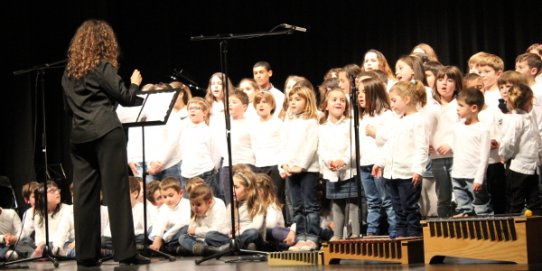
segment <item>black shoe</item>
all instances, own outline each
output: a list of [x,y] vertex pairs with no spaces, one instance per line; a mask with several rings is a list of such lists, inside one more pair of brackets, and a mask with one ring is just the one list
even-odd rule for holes
[[101,265],[101,261],[98,259],[86,259],[82,260],[77,260],[77,265],[83,267],[96,267]]
[[204,252],[203,252],[205,256],[212,255],[213,255],[225,252],[226,250],[227,252],[230,247],[230,244],[226,244],[218,247],[212,246],[205,246]]
[[119,264],[130,265],[137,265],[148,264],[150,263],[150,259],[143,256],[138,253],[136,255],[130,258],[118,261],[121,263]]

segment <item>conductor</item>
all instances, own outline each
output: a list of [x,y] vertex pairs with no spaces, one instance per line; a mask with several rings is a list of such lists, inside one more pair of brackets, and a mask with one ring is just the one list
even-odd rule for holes
[[86,20],[77,30],[70,43],[68,51],[68,61],[62,80],[62,85],[72,119],[71,142],[71,157],[73,165],[74,200],[74,221],[77,265],[87,267],[100,265],[100,191],[108,207],[114,254],[114,259],[122,264],[146,264],[151,261],[136,251],[128,184],[126,141],[124,132],[114,109],[117,103],[124,105],[138,105],[143,101],[135,95],[143,78],[138,70],[134,70],[129,88],[127,88],[118,73],[118,58],[119,50],[116,36],[110,25],[102,20]]

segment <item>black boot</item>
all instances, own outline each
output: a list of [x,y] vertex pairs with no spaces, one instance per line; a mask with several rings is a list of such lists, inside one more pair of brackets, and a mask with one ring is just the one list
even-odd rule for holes
[[137,265],[148,264],[150,263],[150,259],[141,255],[138,252],[136,255],[127,259],[122,260],[118,261],[122,264],[127,265]]

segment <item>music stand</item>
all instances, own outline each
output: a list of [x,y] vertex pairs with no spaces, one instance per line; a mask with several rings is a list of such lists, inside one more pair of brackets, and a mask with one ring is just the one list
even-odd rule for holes
[[[67,62],[67,59],[62,60],[50,63],[46,63],[29,68],[12,72],[16,76],[25,74],[36,71],[36,78],[35,91],[37,96],[39,84],[41,92],[40,99],[41,97],[42,129],[42,149],[44,161],[44,179],[43,183],[44,187],[44,199],[45,203],[44,206],[47,206],[47,181],[50,175],[48,169],[46,126],[46,116],[45,93],[45,70],[52,69],[63,68],[65,63]],[[0,267],[6,266],[11,264],[37,260],[45,258],[52,262],[55,268],[59,266],[58,262],[53,256],[49,247],[49,234],[48,215],[45,215],[44,219],[45,229],[45,246],[42,255],[38,257],[33,257],[2,263]],[[38,83],[38,78],[40,82]]]
[[126,107],[118,106],[116,111],[118,116],[124,127],[141,127],[142,155],[142,176],[144,184],[143,187],[143,197],[144,235],[143,250],[149,252],[161,255],[171,261],[175,261],[175,257],[161,251],[150,249],[147,244],[148,235],[147,226],[147,201],[145,197],[146,195],[146,183],[145,181],[147,174],[145,152],[145,127],[150,126],[165,125],[169,118],[171,112],[181,89],[169,89],[138,92],[136,94],[145,96],[141,106]]
[[[234,208],[234,197],[235,191],[233,181],[232,166],[231,139],[230,134],[231,128],[229,110],[229,89],[228,84],[225,84],[225,99],[224,106],[226,129],[226,135],[228,159],[229,182],[232,190],[230,194],[231,209],[230,207],[231,230],[232,236],[230,240],[229,249],[223,252],[216,253],[216,254],[204,257],[199,260],[195,260],[196,265],[211,259],[218,259],[224,255],[233,254],[237,254],[240,252],[259,253],[268,254],[264,252],[240,249],[236,241],[235,219]],[[222,78],[224,83],[229,78],[228,73],[227,55],[228,51],[227,44],[228,40],[248,39],[268,36],[285,35],[293,34],[298,29],[289,28],[288,30],[274,31],[276,29],[282,27],[287,29],[288,24],[281,24],[276,26],[268,32],[262,32],[243,34],[234,34],[230,33],[226,34],[219,34],[211,36],[202,36],[204,35],[190,37],[191,41],[201,41],[214,40],[219,41],[220,59],[220,70],[225,78]]]

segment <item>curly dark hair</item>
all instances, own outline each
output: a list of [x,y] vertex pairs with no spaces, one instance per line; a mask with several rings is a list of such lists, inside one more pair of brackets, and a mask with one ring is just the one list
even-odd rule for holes
[[115,33],[109,24],[104,21],[91,19],[84,22],[77,30],[70,43],[68,50],[68,61],[66,71],[69,78],[80,79],[93,70],[103,61],[107,61],[111,63],[114,68],[119,69],[118,61],[119,49]]

